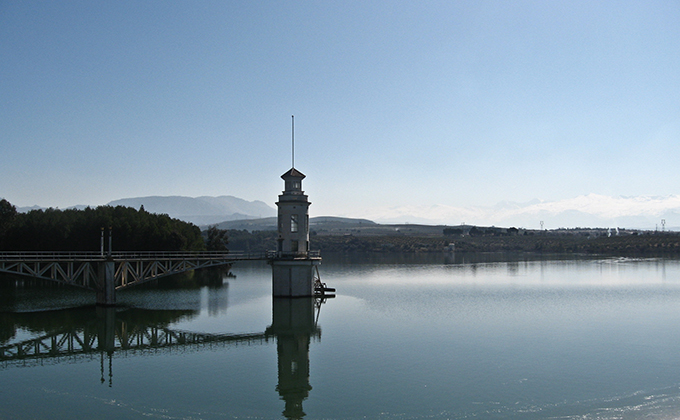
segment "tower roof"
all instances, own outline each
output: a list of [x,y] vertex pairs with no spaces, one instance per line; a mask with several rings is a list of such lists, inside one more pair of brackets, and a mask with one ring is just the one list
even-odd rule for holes
[[304,179],[306,176],[293,167],[287,172],[280,176],[285,180],[287,178],[295,178]]

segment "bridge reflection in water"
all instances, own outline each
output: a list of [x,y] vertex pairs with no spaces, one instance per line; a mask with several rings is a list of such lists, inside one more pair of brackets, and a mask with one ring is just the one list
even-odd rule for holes
[[318,298],[274,298],[272,305],[272,324],[265,331],[245,334],[212,334],[175,330],[165,326],[196,314],[191,310],[176,310],[118,309],[109,307],[83,308],[52,311],[47,317],[45,312],[33,313],[0,313],[2,326],[0,343],[7,343],[17,328],[47,331],[43,335],[28,340],[0,345],[0,369],[43,365],[65,362],[90,361],[95,358],[100,358],[101,382],[113,387],[113,355],[117,353],[147,354],[160,354],[177,351],[198,351],[223,346],[261,345],[276,339],[278,362],[278,384],[276,389],[285,403],[284,417],[289,418],[301,418],[305,416],[301,405],[311,390],[309,374],[309,351],[311,339],[320,339],[321,331],[317,324],[319,311],[325,300]]

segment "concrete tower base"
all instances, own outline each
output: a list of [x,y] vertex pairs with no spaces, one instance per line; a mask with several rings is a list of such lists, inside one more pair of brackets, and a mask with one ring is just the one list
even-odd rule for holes
[[320,259],[314,259],[309,258],[305,259],[271,260],[273,280],[273,297],[309,297],[314,296],[314,273],[316,268],[320,263]]

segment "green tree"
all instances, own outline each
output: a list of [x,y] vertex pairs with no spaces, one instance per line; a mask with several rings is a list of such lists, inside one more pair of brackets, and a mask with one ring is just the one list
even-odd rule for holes
[[0,245],[5,250],[35,250],[92,251],[99,250],[102,227],[106,236],[105,244],[108,243],[108,235],[112,234],[113,251],[153,251],[204,250],[205,246],[200,230],[196,225],[171,218],[165,214],[154,214],[141,210],[120,206],[101,206],[94,209],[88,208],[81,210],[59,210],[55,209],[37,210],[22,214],[17,214],[2,235]]
[[16,207],[9,202],[5,198],[0,201],[0,234],[13,222],[16,217],[17,213]]
[[473,237],[477,236],[481,236],[485,234],[484,230],[475,226],[473,226],[469,231],[469,235]]
[[227,251],[228,237],[228,231],[226,230],[219,229],[214,225],[208,228],[206,232],[207,236],[206,243],[206,249],[210,251]]

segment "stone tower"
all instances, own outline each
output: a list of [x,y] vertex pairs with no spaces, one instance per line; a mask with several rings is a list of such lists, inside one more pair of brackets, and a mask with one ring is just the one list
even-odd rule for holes
[[309,204],[308,197],[302,190],[302,181],[306,176],[294,168],[293,168],[281,176],[284,181],[284,191],[279,196],[279,200],[276,204],[278,208],[278,241],[277,252],[280,256],[305,257],[309,250]]
[[302,181],[306,176],[293,167],[281,176],[284,181],[284,189],[276,204],[278,208],[278,228],[277,249],[274,258],[270,261],[273,272],[273,297],[306,297],[314,295],[314,271],[322,258],[309,252],[309,207],[310,203],[302,188]]

